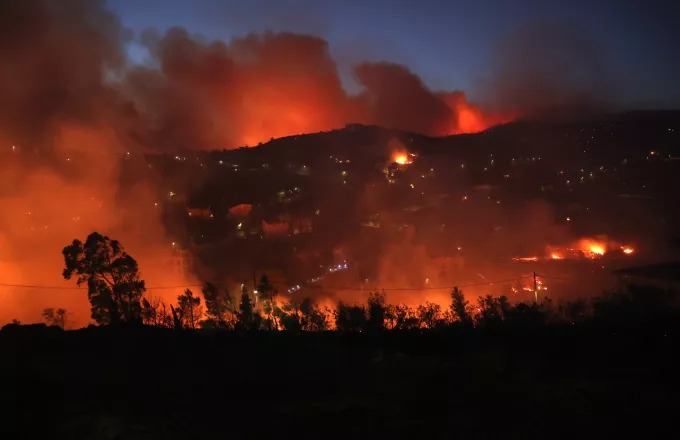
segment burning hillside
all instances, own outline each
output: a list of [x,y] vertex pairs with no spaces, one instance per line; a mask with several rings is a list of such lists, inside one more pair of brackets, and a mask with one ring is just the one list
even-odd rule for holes
[[[0,68],[0,155],[0,238],[0,321],[35,318],[43,307],[62,306],[76,313],[79,324],[88,322],[86,294],[63,281],[61,249],[75,238],[82,239],[95,230],[120,240],[139,262],[142,276],[151,287],[195,285],[194,266],[188,266],[172,244],[178,236],[195,253],[238,256],[229,268],[249,273],[254,265],[285,261],[290,249],[315,246],[314,253],[353,239],[367,217],[379,237],[360,237],[375,246],[364,254],[380,253],[407,224],[420,223],[427,250],[446,244],[448,253],[461,248],[458,241],[469,240],[478,255],[500,249],[516,250],[529,232],[507,233],[505,246],[497,246],[502,225],[493,173],[502,166],[497,156],[487,156],[486,136],[477,136],[468,150],[485,156],[478,169],[461,159],[462,150],[429,138],[441,155],[431,160],[417,148],[418,139],[388,144],[388,153],[377,164],[367,163],[368,150],[379,142],[372,140],[349,145],[344,133],[322,133],[327,138],[309,139],[316,157],[312,166],[310,148],[297,155],[286,150],[271,153],[236,147],[301,133],[318,132],[357,123],[434,136],[474,132],[521,117],[539,107],[569,103],[574,81],[559,81],[559,71],[542,77],[541,59],[532,58],[533,75],[522,76],[524,63],[513,64],[541,51],[527,52],[521,43],[504,52],[501,65],[512,64],[511,77],[503,77],[500,102],[472,103],[462,91],[433,91],[407,66],[371,61],[358,62],[352,70],[360,90],[352,95],[343,88],[326,40],[315,35],[263,32],[224,41],[212,41],[176,27],[162,33],[150,30],[134,38],[146,48],[150,62],[134,66],[126,56],[131,36],[114,13],[97,0],[68,0],[68,8],[49,0],[28,0],[0,3],[0,48],[7,56]],[[439,278],[436,265],[460,255],[425,257],[419,250],[425,268],[412,269],[413,287]],[[557,51],[570,43],[561,38],[534,38],[532,44],[544,44]],[[158,160],[173,162],[157,167],[139,154],[150,150],[171,154]],[[382,270],[399,278],[412,268],[404,262],[391,266],[383,261]],[[541,82],[541,97],[531,97],[527,83]],[[265,224],[277,227],[275,246],[269,244]],[[380,174],[386,162],[399,168],[386,179]],[[342,160],[322,151],[327,144],[339,149]],[[587,61],[570,51],[572,64],[580,65]],[[499,174],[497,181],[507,182],[516,170]],[[176,291],[159,289],[150,293],[172,297]],[[468,192],[467,184],[484,189],[484,195]],[[224,149],[199,156],[186,151]],[[228,243],[229,251],[205,248]],[[552,242],[550,231],[535,241]],[[291,137],[274,146],[297,142],[297,136]],[[566,257],[568,248],[549,251]],[[360,269],[375,275],[370,263]],[[465,205],[446,205],[455,198]],[[530,223],[523,214],[516,223]],[[498,143],[504,148],[520,142]],[[546,93],[559,86],[560,94]],[[350,149],[359,156],[346,157]]]
[[567,246],[554,246],[550,245],[546,246],[546,253],[542,256],[533,256],[517,257],[513,258],[514,261],[523,262],[536,262],[540,260],[588,259],[594,260],[602,257],[606,255],[617,254],[625,256],[630,256],[635,253],[635,249],[629,245],[624,245],[603,236],[593,238],[582,238]]
[[[574,50],[566,34],[549,30],[533,30],[531,44],[526,44],[526,32],[508,40],[515,42],[504,49],[497,73],[487,91],[499,91],[484,105],[472,103],[463,91],[432,91],[409,67],[385,62],[364,61],[354,64],[353,75],[360,88],[359,94],[349,95],[342,87],[336,61],[331,57],[327,41],[318,36],[289,33],[255,33],[229,41],[212,41],[175,26],[164,33],[149,29],[136,39],[146,49],[149,59],[144,65],[131,65],[125,57],[130,36],[117,17],[97,0],[70,0],[71,14],[65,14],[47,0],[29,0],[3,6],[1,27],[3,50],[14,55],[2,68],[4,74],[0,92],[3,99],[1,137],[7,143],[39,147],[46,142],[41,131],[31,127],[57,126],[64,121],[91,124],[105,123],[149,149],[195,148],[199,149],[232,148],[295,134],[325,131],[353,122],[376,125],[434,136],[475,132],[523,116],[528,111],[512,102],[520,102],[532,111],[537,107],[571,106],[570,95],[583,101],[584,90],[591,92],[590,84],[602,78],[585,77],[588,88],[573,78],[562,78],[560,72],[544,72],[543,58],[558,50],[569,54],[571,65],[587,72],[595,58],[592,53]],[[530,87],[540,81],[543,93],[530,95]],[[548,93],[559,87],[560,93]]]

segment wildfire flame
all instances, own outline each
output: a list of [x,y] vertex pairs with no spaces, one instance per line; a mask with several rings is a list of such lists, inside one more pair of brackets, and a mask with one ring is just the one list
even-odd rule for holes
[[593,254],[601,256],[605,254],[605,248],[599,245],[594,245],[589,248],[589,251]]
[[410,164],[413,162],[411,158],[412,155],[410,155],[407,153],[401,152],[397,152],[392,155],[392,161],[397,164],[401,165],[405,165]]
[[[519,293],[520,290],[527,292],[534,292],[534,285],[532,281],[527,283],[523,283],[519,286],[515,287],[511,287],[511,291],[514,293]],[[537,292],[542,291],[547,291],[548,287],[544,285],[543,281],[537,277],[535,287]],[[527,278],[532,275],[528,275],[524,277]]]
[[548,258],[554,260],[558,260],[566,258],[585,258],[596,259],[602,257],[610,251],[614,251],[618,249],[626,255],[632,255],[635,251],[633,247],[626,245],[621,245],[604,237],[595,239],[589,238],[583,238],[579,240],[570,247],[562,249],[548,246],[547,251]]
[[534,262],[539,260],[539,257],[533,256],[529,256],[531,257],[517,257],[513,258],[513,261],[526,262]]
[[587,257],[593,259],[598,258],[605,255],[609,246],[605,240],[598,240],[585,238],[580,240],[576,245],[576,250],[580,251]]
[[604,237],[599,237],[595,239],[591,238],[583,238],[568,247],[562,247],[546,246],[546,251],[545,256],[537,257],[538,256],[515,257],[511,260],[518,262],[535,262],[541,260],[557,260],[586,258],[594,260],[599,258],[611,251],[613,252],[619,250],[627,256],[634,254],[636,250],[632,247],[627,245],[622,245]]

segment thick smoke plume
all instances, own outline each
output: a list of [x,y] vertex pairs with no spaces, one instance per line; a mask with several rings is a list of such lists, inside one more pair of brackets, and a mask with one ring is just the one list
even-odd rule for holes
[[228,42],[208,40],[181,28],[172,28],[164,33],[149,29],[137,38],[148,50],[149,60],[142,66],[129,66],[125,55],[126,45],[133,37],[100,0],[70,0],[58,6],[45,0],[14,1],[4,0],[0,49],[10,62],[2,65],[3,79],[0,89],[6,104],[1,110],[3,134],[14,142],[45,143],[43,138],[62,121],[85,123],[104,121],[120,136],[153,149],[194,148],[232,148],[266,141],[273,137],[332,129],[354,122],[379,125],[436,136],[475,131],[528,114],[535,116],[541,112],[601,106],[610,82],[602,58],[585,37],[556,26],[528,26],[502,42],[494,56],[493,70],[482,94],[489,112],[469,102],[462,91],[432,91],[406,66],[380,62],[360,62],[353,67],[354,77],[364,91],[350,97],[342,87],[335,61],[331,58],[327,42],[318,36],[288,33],[253,34]]
[[[83,238],[94,230],[114,236],[135,256],[149,285],[186,284],[187,280],[170,280],[157,262],[169,251],[155,210],[159,189],[147,180],[132,186],[122,184],[120,162],[128,152],[155,150],[234,148],[292,134],[334,129],[349,123],[375,124],[437,136],[479,130],[522,115],[522,104],[533,110],[546,104],[524,99],[526,82],[517,83],[515,77],[500,80],[503,104],[493,113],[469,103],[462,91],[433,92],[407,67],[388,63],[362,62],[355,66],[354,75],[364,91],[350,96],[342,87],[335,62],[330,56],[327,41],[317,36],[288,33],[254,34],[228,42],[210,41],[177,27],[162,33],[150,30],[138,37],[148,50],[149,60],[143,65],[130,66],[125,47],[134,37],[101,0],[0,0],[0,142],[0,284],[68,285],[59,278],[63,263],[59,251],[74,238]],[[16,318],[36,321],[41,307],[60,306],[73,310],[80,325],[89,320],[85,292],[0,287],[0,322]],[[513,67],[518,59],[503,59]]]
[[611,108],[616,87],[605,57],[587,36],[577,29],[554,23],[535,23],[516,30],[500,42],[492,53],[492,70],[483,83],[481,93],[491,105],[503,114],[513,114],[517,116],[535,118],[575,118],[607,111]]
[[[129,36],[115,15],[106,10],[101,1],[73,0],[55,3],[48,0],[4,1],[0,2],[0,52],[3,56],[0,72],[0,187],[0,295],[0,324],[16,319],[34,322],[39,320],[41,309],[47,307],[65,307],[71,314],[69,320],[81,326],[90,320],[85,290],[65,290],[74,286],[60,278],[64,263],[60,250],[75,238],[83,239],[94,230],[117,237],[140,262],[144,276],[152,285],[182,283],[187,280],[174,280],[161,271],[160,258],[168,254],[161,225],[155,211],[156,189],[148,183],[122,185],[120,164],[130,151],[138,151],[145,121],[113,81],[121,76],[126,65],[124,46]],[[56,286],[52,290],[7,285]]]
[[286,33],[253,35],[234,40],[228,45],[222,42],[206,42],[182,29],[174,28],[162,35],[149,31],[142,37],[153,59],[152,67],[133,68],[127,77],[129,90],[151,120],[150,142],[170,148],[230,148],[242,145],[252,145],[274,138],[300,133],[323,131],[341,127],[347,123],[366,123],[434,135],[445,135],[459,132],[470,125],[467,119],[460,123],[459,114],[469,109],[464,118],[474,115],[478,120],[474,129],[485,129],[491,121],[496,121],[465,101],[464,96],[456,100],[430,91],[417,76],[404,66],[386,63],[361,63],[354,67],[354,75],[365,90],[358,96],[348,96],[342,87],[335,62],[330,56],[327,42],[319,37]]

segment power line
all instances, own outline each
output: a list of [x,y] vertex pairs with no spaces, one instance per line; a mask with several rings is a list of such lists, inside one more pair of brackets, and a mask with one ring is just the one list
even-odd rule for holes
[[[302,285],[306,288],[329,290],[363,291],[366,290],[392,291],[411,291],[434,290],[441,290],[457,288],[462,288],[484,286],[498,284],[530,278],[533,276],[526,276],[481,283],[464,284],[449,286],[414,288],[368,288],[346,287],[327,287],[316,285]],[[37,285],[11,284],[6,284],[0,283],[0,287],[29,288],[51,290],[82,290],[82,287],[53,286]],[[154,286],[145,288],[149,290],[176,289],[183,288],[194,288],[203,287],[203,284],[197,285]],[[288,284],[281,282],[272,282],[270,283],[289,287],[300,286],[293,284]]]
[[[0,283],[0,287],[26,288],[30,288],[50,290],[82,290],[85,288],[78,286],[73,287],[63,286],[57,286],[35,285],[13,284],[4,284]],[[146,287],[146,290],[173,289],[180,288],[202,287],[205,285],[200,285],[189,285],[167,286],[162,286]]]
[[556,277],[537,274],[537,277],[541,278],[550,279],[561,280],[565,280],[569,281],[570,280],[574,280],[574,278],[570,278]]
[[0,284],[0,287],[24,288],[32,288],[50,290],[77,290],[81,289],[80,287],[52,286],[27,285],[11,284]]

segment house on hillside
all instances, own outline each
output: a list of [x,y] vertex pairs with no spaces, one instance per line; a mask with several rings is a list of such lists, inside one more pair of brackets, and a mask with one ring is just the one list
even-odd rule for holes
[[229,208],[228,212],[228,216],[234,218],[238,219],[247,217],[251,213],[253,208],[252,204],[240,204]]
[[290,224],[288,221],[284,221],[274,222],[270,223],[262,219],[262,232],[265,237],[280,237],[289,235],[290,228]]
[[188,251],[184,250],[180,251],[179,250],[171,253],[168,257],[163,260],[162,264],[164,268],[168,273],[168,275],[172,275],[178,277],[178,279],[184,279],[193,273],[193,255]]
[[189,217],[196,218],[202,218],[207,219],[212,218],[214,217],[212,212],[210,208],[196,208],[188,207],[187,205],[187,212]]
[[292,234],[295,235],[307,233],[312,233],[312,228],[313,222],[312,218],[295,218],[290,221],[292,229]]

